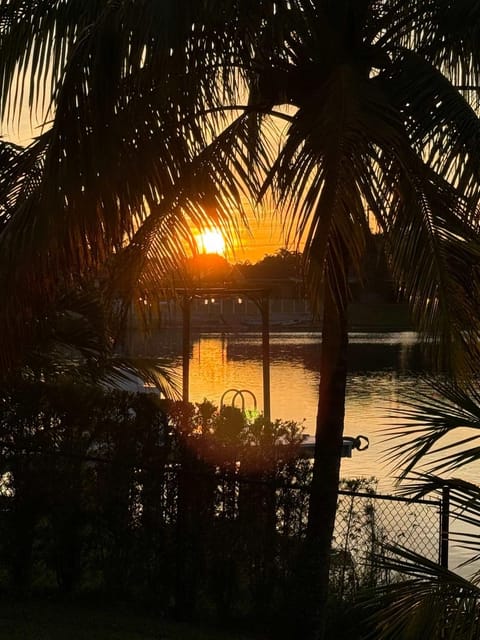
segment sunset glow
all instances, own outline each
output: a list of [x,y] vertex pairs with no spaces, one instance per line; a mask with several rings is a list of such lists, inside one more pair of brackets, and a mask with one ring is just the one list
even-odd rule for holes
[[211,228],[200,233],[196,236],[197,248],[200,253],[210,253],[222,255],[224,254],[226,249],[224,236],[219,229]]

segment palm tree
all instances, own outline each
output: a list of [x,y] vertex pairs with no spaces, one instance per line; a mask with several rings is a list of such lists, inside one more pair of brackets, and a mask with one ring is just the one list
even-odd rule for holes
[[204,105],[217,106],[233,92],[214,81],[219,70],[205,65],[213,40],[192,29],[199,21],[200,2],[197,9],[188,2],[120,2],[92,2],[80,7],[77,2],[7,0],[0,9],[0,47],[2,66],[0,117],[14,123],[26,101],[46,119],[38,136],[24,149],[2,142],[0,193],[2,275],[0,281],[3,301],[0,353],[4,370],[10,367],[22,345],[28,344],[36,321],[58,296],[86,277],[103,282],[113,271],[116,298],[134,287],[137,299],[151,286],[158,286],[163,274],[185,256],[193,244],[192,226],[201,227],[214,222],[233,232],[235,224],[229,212],[233,205],[241,212],[244,183],[255,183],[246,170],[247,157],[242,147],[248,128],[246,115],[229,124],[218,108],[205,116]]
[[323,301],[322,352],[315,453],[308,528],[308,562],[313,570],[308,580],[310,597],[305,606],[313,611],[315,634],[324,622],[330,546],[335,516],[342,439],[347,369],[349,273],[361,271],[361,260],[372,223],[384,233],[388,264],[420,330],[430,339],[428,344],[438,366],[470,374],[476,367],[478,319],[474,290],[478,287],[477,215],[479,186],[476,174],[480,159],[477,142],[480,130],[472,93],[479,85],[479,59],[476,44],[480,6],[474,1],[462,4],[462,9],[449,2],[352,2],[297,2],[293,26],[276,25],[282,32],[282,46],[273,46],[269,37],[275,25],[266,25],[254,55],[250,101],[267,115],[273,106],[288,105],[292,111],[278,153],[265,179],[264,190],[272,187],[292,229],[305,235],[307,276],[314,302]]
[[[347,372],[349,273],[361,270],[361,258],[373,222],[384,234],[391,271],[440,365],[471,372],[477,356],[478,313],[476,304],[478,249],[476,234],[480,126],[472,104],[479,81],[478,3],[420,0],[355,1],[339,0],[185,1],[88,3],[9,0],[0,9],[1,92],[3,113],[15,112],[24,89],[35,107],[51,84],[53,122],[9,167],[0,200],[15,208],[0,237],[0,251],[5,265],[2,289],[10,304],[2,311],[10,339],[0,350],[12,359],[11,338],[25,337],[25,317],[34,317],[58,287],[49,274],[61,274],[66,284],[87,271],[97,273],[109,257],[115,272],[147,287],[153,264],[168,264],[189,240],[189,217],[200,225],[209,217],[206,208],[213,203],[224,224],[233,225],[228,206],[248,190],[261,196],[271,189],[285,217],[286,226],[305,239],[306,271],[314,303],[323,316],[322,352],[315,454],[308,532],[309,602],[315,637],[323,625],[331,539],[336,508]],[[277,148],[269,136],[269,124],[281,117],[286,124]],[[248,86],[248,106],[240,103]]]

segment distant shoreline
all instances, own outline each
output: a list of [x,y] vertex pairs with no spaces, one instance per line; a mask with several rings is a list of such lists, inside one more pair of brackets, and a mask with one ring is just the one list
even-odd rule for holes
[[[388,333],[410,331],[415,330],[410,318],[407,306],[402,304],[382,303],[375,302],[370,304],[364,303],[354,303],[349,306],[349,332],[363,332],[368,333],[383,332]],[[261,318],[238,319],[230,317],[222,321],[217,318],[208,321],[204,318],[197,318],[193,317],[191,321],[191,333],[253,333],[262,331]],[[287,318],[271,317],[269,327],[271,332],[321,332],[321,322],[306,321],[301,317],[292,314]],[[182,330],[181,322],[164,325],[165,330]]]

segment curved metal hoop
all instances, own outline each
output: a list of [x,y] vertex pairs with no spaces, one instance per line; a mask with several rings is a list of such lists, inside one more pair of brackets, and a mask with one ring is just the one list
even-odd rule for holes
[[250,395],[253,401],[254,409],[255,411],[257,408],[257,402],[256,397],[253,392],[247,389],[242,389],[230,388],[223,393],[221,397],[220,404],[220,408],[225,405],[224,401],[225,397],[230,393],[234,394],[232,398],[231,405],[232,407],[236,407],[236,403],[238,396],[241,401],[241,411],[244,412],[245,410],[245,394]]

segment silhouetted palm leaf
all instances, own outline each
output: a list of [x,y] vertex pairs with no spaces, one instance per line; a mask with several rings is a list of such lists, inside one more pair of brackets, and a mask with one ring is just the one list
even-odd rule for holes
[[[411,306],[415,318],[440,366],[471,370],[476,367],[477,305],[476,285],[479,250],[476,234],[479,189],[474,167],[480,164],[477,141],[480,128],[473,106],[455,86],[459,79],[474,86],[479,82],[474,67],[469,69],[457,53],[451,60],[447,54],[438,62],[440,54],[435,34],[446,15],[460,17],[446,5],[433,8],[429,3],[415,2],[406,12],[398,2],[360,4],[353,9],[348,3],[305,3],[303,15],[284,48],[274,50],[263,68],[258,62],[258,80],[250,104],[288,104],[296,108],[264,187],[273,187],[282,208],[290,214],[290,228],[306,240],[306,258],[314,302],[319,300],[325,278],[328,287],[335,292],[347,278],[348,268],[359,271],[372,215],[386,238],[386,248],[393,276]],[[465,47],[471,46],[470,35],[462,32]],[[459,47],[449,39],[446,46]]]
[[118,387],[133,391],[143,390],[144,385],[148,385],[166,397],[178,398],[179,379],[171,369],[171,364],[159,358],[129,357],[115,353],[115,342],[109,330],[108,318],[103,305],[97,296],[87,291],[76,291],[63,298],[36,326],[35,344],[15,374],[23,379],[31,379],[54,383],[67,379],[88,384],[97,384],[109,387]]
[[370,619],[375,628],[370,637],[380,640],[416,640],[423,638],[449,640],[474,640],[480,632],[480,590],[475,584],[423,557],[407,549],[396,546],[385,546],[386,554],[378,559],[384,568],[402,577],[400,581],[376,589],[369,606],[375,610]]
[[0,351],[9,362],[16,347],[26,340],[34,318],[44,312],[58,291],[89,272],[93,277],[106,261],[130,243],[127,265],[132,271],[129,284],[136,282],[146,268],[156,276],[184,258],[186,247],[193,245],[192,227],[220,222],[226,233],[236,231],[231,208],[241,211],[243,199],[257,178],[249,169],[242,146],[241,124],[214,139],[233,118],[232,112],[223,110],[237,93],[239,82],[231,64],[221,68],[214,54],[238,18],[238,9],[218,4],[219,15],[226,18],[221,31],[209,25],[202,3],[146,2],[90,3],[84,7],[75,2],[35,2],[27,4],[13,0],[1,4],[0,27],[2,114],[12,121],[19,113],[27,93],[32,111],[44,100],[53,100],[44,132],[8,165],[0,201],[10,203],[16,214],[3,221],[7,227],[0,238],[4,277],[0,284],[3,298],[9,302],[3,309],[5,331]]
[[480,393],[476,383],[462,385],[446,380],[432,380],[427,390],[422,391],[417,389],[415,394],[404,394],[401,406],[391,412],[391,417],[401,423],[384,430],[386,441],[390,443],[390,450],[386,457],[391,460],[395,460],[397,466],[401,468],[401,477],[405,477],[415,467],[421,462],[429,467],[433,473],[450,471],[479,460],[480,454]]

